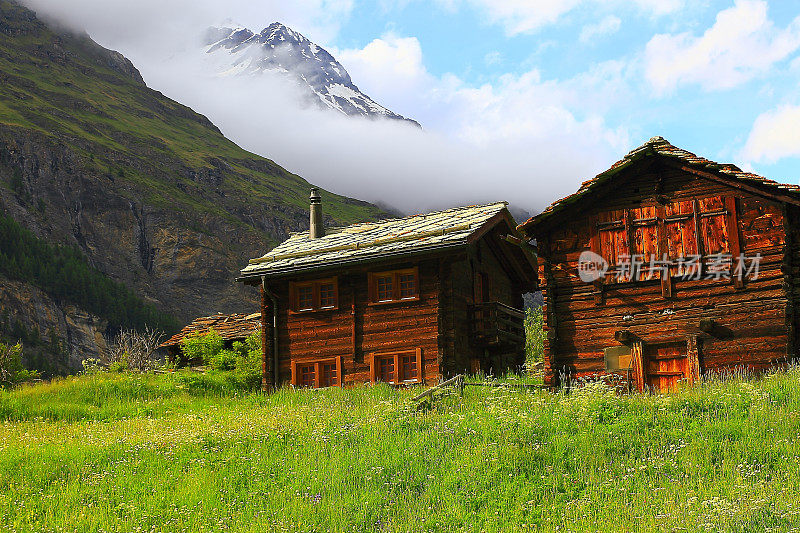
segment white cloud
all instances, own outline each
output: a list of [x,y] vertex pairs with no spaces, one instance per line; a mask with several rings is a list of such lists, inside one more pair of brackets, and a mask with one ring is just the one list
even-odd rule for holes
[[685,0],[635,0],[635,2],[642,11],[648,12],[656,16],[662,16],[680,11],[685,5]]
[[[624,0],[436,0],[439,5],[450,10],[455,10],[461,5],[468,5],[478,10],[493,24],[501,24],[508,35],[534,32],[546,26],[559,22],[563,17],[579,8],[589,10],[606,9],[629,10],[631,2]],[[660,16],[677,12],[686,4],[685,0],[635,0],[634,4],[639,11],[655,16]],[[404,5],[409,0],[395,0]]]
[[653,88],[661,94],[669,93],[684,84],[698,84],[708,91],[732,88],[770,70],[776,63],[785,59],[800,48],[800,17],[796,18],[785,28],[776,28],[767,15],[767,3],[762,0],[737,0],[734,6],[719,13],[713,26],[700,37],[696,37],[689,33],[655,35],[648,43],[645,52],[645,76]]
[[[573,192],[581,181],[604,169],[628,148],[626,129],[609,127],[601,116],[605,108],[625,94],[620,85],[625,70],[624,63],[606,62],[568,80],[545,79],[536,68],[519,75],[507,75],[481,86],[474,86],[453,75],[434,76],[425,68],[423,51],[417,38],[387,34],[358,49],[330,50],[340,59],[360,88],[390,109],[422,122],[425,131],[400,122],[354,119],[300,105],[294,86],[279,78],[219,77],[204,63],[200,49],[193,41],[220,9],[202,2],[187,17],[175,16],[174,5],[190,0],[175,0],[163,11],[155,10],[156,0],[142,0],[138,3],[114,3],[121,18],[136,22],[131,28],[110,16],[115,13],[93,0],[70,0],[72,20],[83,20],[90,34],[132,59],[150,86],[208,116],[225,134],[245,148],[268,157],[314,183],[336,192],[372,201],[382,201],[408,212],[455,205],[509,199],[519,207],[535,211],[544,207],[552,199]],[[265,20],[283,19],[278,13],[280,5],[263,4]],[[54,0],[30,0],[51,5],[53,14],[65,16],[61,3]],[[225,11],[245,25],[253,25],[245,12]],[[306,5],[330,3],[326,0],[302,0]],[[237,0],[243,10],[251,3]],[[73,9],[83,5],[80,17]],[[321,23],[312,16],[306,23]],[[345,12],[349,3],[338,4]]]
[[608,15],[596,23],[585,26],[581,31],[579,39],[581,43],[588,43],[597,38],[615,33],[621,28],[621,19],[613,15]]
[[87,29],[95,40],[106,46],[137,51],[147,50],[154,53],[168,45],[174,44],[180,33],[185,37],[197,35],[198,28],[204,28],[227,19],[232,19],[258,32],[272,22],[279,21],[305,34],[312,35],[318,43],[323,44],[337,36],[340,27],[350,16],[354,7],[354,0],[294,0],[290,2],[279,0],[227,0],[223,2],[215,0],[110,0],[21,0],[25,5],[75,29]]
[[772,163],[785,157],[800,156],[800,106],[785,105],[758,115],[754,123],[741,155],[745,161],[756,163]]
[[502,62],[503,56],[499,51],[493,51],[485,54],[484,59],[484,63],[488,66],[496,65]]

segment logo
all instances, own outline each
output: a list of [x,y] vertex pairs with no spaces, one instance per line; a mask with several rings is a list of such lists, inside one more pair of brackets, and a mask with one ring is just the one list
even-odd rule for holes
[[584,251],[579,255],[578,271],[580,279],[587,283],[591,283],[605,277],[605,275],[609,268],[608,262],[602,256],[590,251]]

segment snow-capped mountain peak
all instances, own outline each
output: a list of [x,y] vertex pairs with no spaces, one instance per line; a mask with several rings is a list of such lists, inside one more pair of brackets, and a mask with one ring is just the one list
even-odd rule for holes
[[318,105],[338,111],[346,115],[407,121],[419,126],[416,122],[393,112],[380,105],[359,90],[344,67],[330,54],[298,32],[278,22],[274,22],[258,33],[229,20],[222,24],[209,28],[204,37],[205,53],[216,57],[217,65],[222,58],[223,70],[218,74],[231,75],[246,75],[279,74],[291,76],[303,89],[308,91],[308,99]]

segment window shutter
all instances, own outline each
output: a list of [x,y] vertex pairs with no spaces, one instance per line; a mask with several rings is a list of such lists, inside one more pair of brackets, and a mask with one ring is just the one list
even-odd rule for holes
[[[736,266],[739,256],[742,254],[741,243],[739,236],[738,211],[738,202],[736,197],[730,196],[725,198],[725,208],[727,212],[726,223],[729,242],[730,253],[732,257],[732,267]],[[739,279],[739,276],[732,275],[733,283],[736,288],[741,288],[744,286],[743,279]]]
[[700,220],[700,227],[703,255],[710,256],[715,254],[730,253],[728,230],[726,211],[726,206],[722,197],[717,196],[698,200]]
[[291,364],[291,381],[292,385],[296,386],[300,386],[298,382],[299,378],[297,370],[297,365],[296,361],[292,361]]
[[343,387],[343,381],[344,383],[343,374],[344,371],[343,366],[343,359],[341,355],[336,358],[336,364],[337,378],[339,387]]
[[[665,206],[664,227],[667,253],[670,260],[674,261],[681,257],[686,258],[699,254],[695,227],[695,216],[693,202],[689,200],[672,202]],[[671,276],[681,276],[685,273],[680,266],[672,266],[671,271]]]
[[368,273],[368,298],[370,302],[376,302],[377,300],[376,288],[375,277],[374,273]]
[[660,279],[660,272],[656,269],[650,270],[649,263],[651,257],[659,258],[659,226],[656,206],[645,206],[630,210],[631,240],[631,255],[636,254],[641,256],[642,263],[642,270],[639,274],[639,280],[645,280]]
[[422,355],[422,349],[417,347],[416,351],[417,373],[417,378],[420,382],[424,384],[424,369]]
[[[657,232],[657,258],[659,261],[669,257],[669,251],[667,242],[665,217],[666,215],[666,207],[662,205],[656,209],[656,216],[658,221]],[[673,293],[672,286],[672,274],[671,270],[663,271],[659,273],[661,280],[662,298],[671,298]]]

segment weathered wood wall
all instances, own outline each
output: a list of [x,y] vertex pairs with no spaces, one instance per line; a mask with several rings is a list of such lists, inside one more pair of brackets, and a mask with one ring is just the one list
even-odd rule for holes
[[[711,371],[738,366],[759,369],[784,361],[793,352],[794,332],[798,323],[792,305],[800,296],[796,265],[800,266],[800,252],[797,247],[787,248],[784,209],[780,203],[692,175],[672,167],[655,164],[638,173],[635,166],[629,176],[616,178],[623,186],[593,199],[592,204],[573,210],[557,226],[537,236],[543,261],[540,270],[540,282],[545,295],[545,318],[548,331],[545,351],[547,380],[554,385],[560,373],[586,374],[604,371],[604,348],[621,345],[613,336],[617,330],[627,330],[646,341],[681,339],[694,334],[699,335],[701,371]],[[663,297],[660,279],[604,286],[601,296],[594,285],[582,281],[576,276],[580,252],[591,248],[592,228],[609,210],[653,207],[665,203],[720,197],[735,196],[741,252],[747,256],[762,255],[758,280],[746,280],[741,288],[729,280],[672,281],[672,297]],[[789,214],[792,230],[789,241],[798,242],[798,214],[793,209]],[[703,318],[713,319],[718,326],[712,334],[699,330],[699,321]],[[700,227],[706,237],[721,231],[712,221]],[[787,286],[793,296],[791,300],[787,296]]]
[[[370,270],[365,269],[338,274],[338,309],[296,313],[289,312],[289,281],[272,282],[279,302],[278,324],[279,370],[278,383],[291,381],[291,362],[309,362],[325,358],[342,357],[344,385],[370,381],[369,353],[421,348],[424,368],[423,378],[430,383],[439,379],[439,263],[437,259],[418,263],[420,300],[375,304],[369,302],[367,273],[416,266],[409,264],[385,264]],[[294,279],[300,281],[324,278],[329,274]]]

